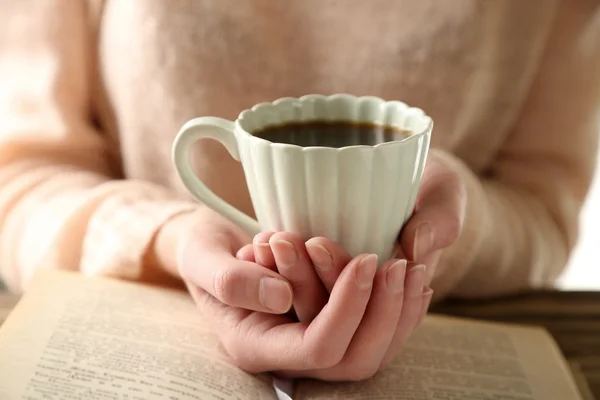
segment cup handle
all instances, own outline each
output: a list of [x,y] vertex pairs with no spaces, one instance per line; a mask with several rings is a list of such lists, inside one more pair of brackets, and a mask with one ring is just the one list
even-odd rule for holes
[[188,121],[179,131],[174,141],[172,151],[172,159],[177,172],[184,185],[193,195],[207,206],[235,223],[252,237],[261,231],[259,223],[254,219],[237,209],[215,194],[197,177],[192,168],[189,155],[189,150],[192,144],[198,140],[207,138],[219,141],[236,161],[240,161],[237,139],[235,135],[235,126],[233,122],[225,119],[214,117],[200,117]]

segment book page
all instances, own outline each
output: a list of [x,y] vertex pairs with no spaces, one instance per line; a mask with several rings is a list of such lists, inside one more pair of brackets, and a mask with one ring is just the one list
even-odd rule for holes
[[297,384],[296,393],[298,399],[351,399],[458,400],[572,400],[581,399],[567,366],[554,342],[546,331],[540,328],[530,328],[482,322],[473,322],[451,317],[428,316],[421,327],[416,331],[403,351],[393,365],[370,380],[356,383],[323,383],[307,380]]
[[229,363],[217,340],[186,293],[144,286],[138,284],[107,279],[87,278],[68,272],[47,271],[36,277],[27,293],[0,330],[0,400],[23,399],[32,400],[53,399],[125,400],[220,399],[276,399],[270,378],[266,375],[257,377],[245,373]]

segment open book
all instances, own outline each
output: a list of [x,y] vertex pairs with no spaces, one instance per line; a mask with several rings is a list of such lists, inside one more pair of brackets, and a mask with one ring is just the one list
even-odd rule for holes
[[[0,400],[83,399],[88,400],[261,399],[278,399],[273,377],[268,374],[257,376],[247,374],[231,365],[213,333],[186,293],[108,279],[88,278],[69,272],[46,271],[38,275],[17,307],[0,329]],[[479,322],[429,315],[391,367],[368,381],[353,383],[326,383],[308,380],[296,381],[291,391],[293,399],[520,400],[574,400],[581,399],[566,364],[553,340],[543,329]]]

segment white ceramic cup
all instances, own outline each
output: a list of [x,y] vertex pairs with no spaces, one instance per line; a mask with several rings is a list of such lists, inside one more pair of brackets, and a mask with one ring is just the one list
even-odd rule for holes
[[[283,98],[270,103],[262,103],[242,112],[235,122],[215,117],[204,117],[192,119],[181,128],[173,143],[173,160],[176,170],[187,189],[199,200],[235,223],[252,236],[262,231],[284,231],[297,233],[306,239],[318,236],[324,236],[342,245],[353,257],[362,253],[378,254],[380,263],[390,258],[401,229],[413,211],[428,151],[434,121],[422,111],[398,101],[387,101],[374,97],[361,97],[339,94],[330,96],[310,95],[299,98]],[[274,143],[252,135],[266,127],[296,121],[339,121],[364,122],[397,127],[410,132],[404,139],[371,145],[352,145],[340,147],[302,147],[294,144]],[[215,139],[225,146],[233,158],[242,163],[251,198],[258,221],[238,210],[217,196],[194,174],[189,156],[189,148],[195,141],[206,138]],[[350,134],[347,143],[352,143]]]

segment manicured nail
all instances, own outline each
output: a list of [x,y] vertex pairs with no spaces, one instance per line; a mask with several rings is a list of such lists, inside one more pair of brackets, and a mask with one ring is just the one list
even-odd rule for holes
[[391,265],[388,269],[386,273],[386,284],[389,290],[395,293],[403,292],[405,279],[407,260],[398,260]]
[[434,290],[433,289],[429,289],[423,293],[423,302],[424,302],[423,306],[425,310],[428,310],[431,303],[433,294],[434,294]]
[[292,289],[288,283],[276,278],[268,277],[261,278],[259,292],[260,302],[263,306],[277,313],[285,313],[290,309],[292,302]]
[[254,245],[254,250],[255,256],[257,263],[264,265],[268,263],[268,261],[265,257],[271,257],[265,255],[270,254],[271,251],[269,243],[265,242],[256,242],[252,245]]
[[429,288],[429,289],[424,291],[422,297],[423,295],[422,304],[422,309],[421,316],[418,323],[420,326],[420,324],[423,320],[427,314],[432,300],[432,296],[434,292],[433,290]]
[[429,223],[424,223],[419,226],[415,230],[413,254],[414,259],[418,260],[424,257],[431,251],[434,244],[434,233]]
[[321,270],[327,270],[331,269],[333,264],[331,255],[326,248],[321,245],[314,243],[307,243],[306,246],[307,251],[315,267]]
[[298,256],[294,245],[290,242],[283,240],[274,240],[269,243],[273,249],[275,260],[278,266],[289,267],[293,266],[296,262]]
[[369,255],[364,257],[359,263],[356,273],[356,282],[358,286],[362,289],[367,289],[372,286],[374,277],[376,272],[378,256],[374,254]]
[[425,272],[426,266],[422,263],[411,268],[407,271],[407,275],[406,280],[408,281],[406,289],[407,294],[410,298],[418,296],[422,294],[425,281]]

